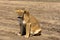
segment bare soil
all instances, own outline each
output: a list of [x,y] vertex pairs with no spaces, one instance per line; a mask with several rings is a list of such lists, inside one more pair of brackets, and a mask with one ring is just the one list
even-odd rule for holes
[[[29,1],[31,2],[27,1],[0,1],[0,40],[60,40],[60,3],[56,2],[35,2]],[[39,22],[42,29],[42,32],[40,36],[33,36],[28,38],[28,39],[23,36],[19,36],[15,34],[15,33],[19,32],[20,28],[17,18],[17,16],[18,16],[16,12],[15,12],[17,8],[27,8],[25,9],[29,10],[30,14],[36,17],[36,18]]]

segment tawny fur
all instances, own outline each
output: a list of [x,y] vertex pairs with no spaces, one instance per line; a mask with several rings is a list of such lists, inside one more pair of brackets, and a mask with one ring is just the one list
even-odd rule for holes
[[[21,16],[24,18],[23,23],[26,24],[26,33],[25,37],[27,38],[31,35],[38,34],[40,31],[41,33],[41,28],[38,22],[35,17],[30,14],[29,13],[29,12],[25,10],[19,10],[21,9],[17,10],[16,11],[20,17]],[[25,16],[22,16],[23,15]]]

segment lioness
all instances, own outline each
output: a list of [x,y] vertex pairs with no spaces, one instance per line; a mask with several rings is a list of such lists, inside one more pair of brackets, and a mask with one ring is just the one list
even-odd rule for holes
[[[28,13],[30,12],[25,10],[19,9],[15,11],[18,13],[18,14],[22,19],[21,23],[22,21],[22,24],[25,24],[24,28],[25,26],[26,29],[26,33],[25,37],[27,38],[31,35],[39,34],[41,31],[40,25],[39,24],[35,17]],[[21,31],[22,31],[22,30],[21,29]]]

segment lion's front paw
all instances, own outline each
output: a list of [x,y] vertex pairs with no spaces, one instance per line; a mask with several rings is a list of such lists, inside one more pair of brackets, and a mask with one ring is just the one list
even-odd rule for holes
[[30,37],[26,35],[23,37],[28,38]]
[[17,33],[18,36],[21,36],[21,34]]
[[18,32],[14,34],[16,34],[16,35],[20,36],[22,35]]

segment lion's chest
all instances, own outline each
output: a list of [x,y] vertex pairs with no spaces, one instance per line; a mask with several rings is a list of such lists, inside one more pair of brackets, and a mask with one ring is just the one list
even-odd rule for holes
[[26,22],[27,21],[23,20],[23,24],[26,24]]

